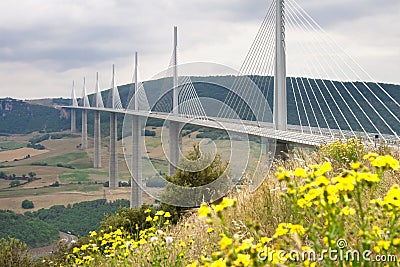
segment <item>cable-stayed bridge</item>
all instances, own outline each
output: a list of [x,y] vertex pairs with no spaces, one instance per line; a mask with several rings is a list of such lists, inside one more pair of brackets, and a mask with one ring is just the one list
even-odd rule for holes
[[[138,61],[136,52],[133,80],[126,106],[122,103],[117,86],[114,66],[111,86],[106,103],[103,103],[97,76],[96,92],[90,105],[84,80],[82,99],[78,103],[73,86],[71,106],[63,107],[71,110],[71,131],[76,131],[76,111],[82,110],[82,149],[87,149],[87,111],[94,112],[94,167],[101,168],[100,112],[110,113],[110,189],[116,188],[118,183],[117,124],[117,116],[122,115],[129,118],[127,125],[131,137],[129,166],[133,179],[132,183],[131,206],[138,207],[142,203],[140,186],[142,179],[141,166],[143,121],[151,117],[169,122],[168,147],[169,174],[174,175],[181,155],[181,132],[183,125],[188,124],[223,130],[234,133],[257,136],[274,143],[277,150],[286,150],[288,144],[295,144],[317,146],[339,139],[346,139],[352,137],[360,138],[367,142],[374,142],[375,138],[388,142],[399,142],[400,109],[399,95],[372,80],[359,65],[337,45],[310,16],[293,0],[274,0],[269,8],[265,17],[240,69],[231,84],[222,86],[227,90],[224,101],[218,104],[208,102],[198,95],[195,82],[188,76],[179,76],[177,50],[177,27],[174,28],[173,52],[168,70],[163,74],[168,82],[160,90],[162,96],[153,103],[149,103],[143,83],[138,82]],[[293,118],[289,118],[292,124],[288,123],[288,110],[292,110]]]

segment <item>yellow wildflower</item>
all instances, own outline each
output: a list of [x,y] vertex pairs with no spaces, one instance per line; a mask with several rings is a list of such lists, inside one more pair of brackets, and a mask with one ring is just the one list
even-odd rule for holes
[[158,212],[154,215],[159,216],[165,215],[163,214],[166,213],[162,210],[158,210],[160,211],[156,211]]
[[294,176],[299,177],[306,178],[307,176],[306,171],[304,169],[300,168],[296,168],[294,172],[293,173]]
[[290,173],[291,172],[286,171],[281,167],[280,166],[275,174],[276,178],[277,176],[278,181],[289,181]]
[[340,211],[340,215],[346,215],[346,216],[355,214],[355,210],[352,208],[350,208],[347,206],[345,207]]
[[236,267],[237,266],[250,266],[251,262],[250,257],[250,255],[245,254],[241,254],[241,253],[237,255],[237,258],[234,263]]
[[225,249],[233,243],[232,239],[224,235],[223,236],[220,241],[219,243],[220,245],[221,250],[224,250]]
[[396,207],[399,208],[400,206],[400,190],[399,185],[396,184],[392,186],[385,197],[384,198],[384,202],[386,202],[386,203]]
[[360,162],[356,162],[351,164],[351,167],[353,170],[357,170],[361,168],[362,164]]
[[199,209],[198,211],[199,215],[200,218],[204,217],[209,216],[211,215],[211,211],[209,207],[208,208],[207,204],[203,203]]
[[147,209],[143,212],[146,213],[150,213],[152,211],[149,209]]

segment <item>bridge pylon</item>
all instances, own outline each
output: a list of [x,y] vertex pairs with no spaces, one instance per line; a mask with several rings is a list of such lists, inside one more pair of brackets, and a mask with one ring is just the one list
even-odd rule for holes
[[[181,131],[181,123],[174,121],[170,121],[169,124],[169,167],[168,171],[170,176],[175,175],[176,171],[179,161],[180,153],[180,149],[182,144]],[[178,85],[179,87],[178,80],[177,53],[177,26],[174,26],[173,51],[173,99],[172,114],[178,114],[179,109],[178,98]]]
[[276,0],[275,43],[275,63],[274,86],[274,97],[273,114],[273,118],[275,129],[280,130],[287,131],[287,104],[286,81],[286,64],[285,41],[285,14],[284,10],[285,6],[285,0]]
[[[71,125],[71,132],[76,132],[76,111],[75,109],[71,109],[70,111]],[[72,85],[71,102],[71,106],[73,107],[77,107],[78,105],[78,103],[76,97],[75,91],[75,87],[74,80]]]
[[[110,145],[109,149],[110,153],[109,166],[109,189],[116,189],[118,186],[118,162],[117,139],[117,112],[110,112]],[[113,109],[122,109],[122,106],[116,82],[115,68],[113,64],[113,69],[112,88],[109,93],[109,107]]]
[[[95,112],[94,110],[94,168],[101,168],[102,164],[101,163],[101,138],[100,117],[100,111],[96,110]],[[97,71],[96,78],[96,90],[95,94],[94,99],[95,102],[93,106],[97,108],[103,108],[104,106],[101,94],[100,93],[99,79],[99,75]]]
[[[142,191],[140,187],[142,180],[142,132],[143,130],[141,117],[136,115],[132,115],[132,147],[131,170],[131,175],[132,173],[131,183],[130,208],[135,209],[139,208],[142,204]],[[134,110],[139,112],[139,96],[138,89],[139,91],[138,78],[138,55],[135,51],[135,59],[134,80],[134,84],[135,84],[133,97],[134,105]]]
[[[81,145],[81,149],[87,149],[88,147],[88,143],[87,124],[87,110],[83,109],[82,112],[82,126]],[[86,80],[84,76],[83,88],[82,95],[82,106],[85,107],[90,107],[90,105],[87,94],[86,89]]]

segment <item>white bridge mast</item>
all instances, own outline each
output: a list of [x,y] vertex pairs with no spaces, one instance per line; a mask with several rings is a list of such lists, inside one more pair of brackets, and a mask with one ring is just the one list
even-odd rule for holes
[[285,43],[285,23],[284,4],[284,0],[276,0],[276,21],[275,30],[276,34],[275,41],[275,64],[274,87],[274,99],[273,114],[275,129],[280,130],[287,130],[287,104],[286,81],[286,66]]

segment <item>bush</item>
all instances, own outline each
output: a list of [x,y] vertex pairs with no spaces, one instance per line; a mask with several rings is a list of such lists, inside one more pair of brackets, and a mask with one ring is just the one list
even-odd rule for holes
[[29,257],[29,251],[27,245],[16,239],[11,238],[7,240],[3,238],[0,241],[0,266],[10,266],[29,267],[33,265],[33,263]]
[[11,181],[9,185],[11,186],[9,187],[16,187],[21,185],[20,181],[18,180],[14,180],[12,181]]
[[[212,160],[210,153],[202,155],[198,144],[194,144],[192,152],[191,150],[186,157],[187,161],[183,159],[179,164],[181,166],[177,170],[175,175],[166,177],[167,180],[175,185],[186,187],[198,187],[209,184],[219,178],[220,178],[220,186],[218,188],[204,188],[201,192],[197,190],[198,196],[193,195],[193,191],[187,191],[184,193],[180,190],[176,192],[177,188],[173,186],[167,185],[164,193],[162,199],[174,202],[185,202],[189,206],[198,206],[202,203],[196,203],[200,199],[206,202],[211,202],[216,201],[215,196],[219,195],[219,192],[225,191],[226,187],[232,183],[228,177],[228,173],[225,172],[228,166],[228,162],[223,162],[220,154],[216,154]],[[201,170],[199,171],[189,171],[191,170]]]
[[44,162],[34,162],[30,164],[33,166],[48,166],[48,163]]
[[34,203],[32,201],[28,200],[24,200],[23,202],[22,200],[22,208],[25,209],[30,209],[34,208]]
[[331,159],[336,166],[341,166],[350,167],[350,164],[361,160],[366,153],[364,146],[359,139],[348,139],[344,141],[339,140],[321,147],[320,150],[323,156]]

